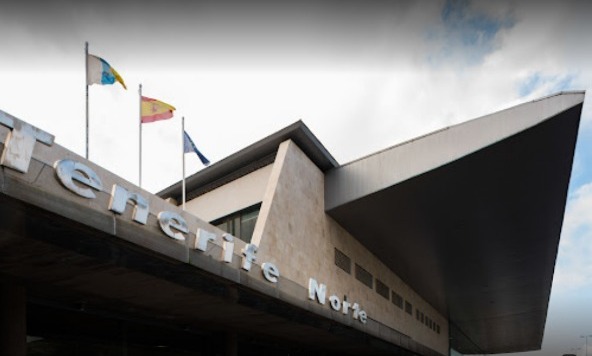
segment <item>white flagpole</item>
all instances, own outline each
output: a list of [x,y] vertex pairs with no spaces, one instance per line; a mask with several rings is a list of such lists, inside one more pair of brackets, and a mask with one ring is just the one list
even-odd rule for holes
[[142,109],[141,111],[142,105],[142,84],[139,84],[139,186],[141,189],[142,185],[142,118]]
[[86,81],[85,79],[86,97],[86,138],[85,157],[88,161],[89,157],[89,97],[88,74],[88,43],[86,40],[85,45],[85,75]]
[[186,204],[186,190],[185,171],[185,158],[184,143],[185,139],[184,122],[184,115],[182,118],[182,172],[182,206],[183,210],[185,210]]

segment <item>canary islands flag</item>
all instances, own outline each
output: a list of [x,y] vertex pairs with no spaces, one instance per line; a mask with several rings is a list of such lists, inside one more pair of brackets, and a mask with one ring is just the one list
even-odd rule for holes
[[206,166],[210,164],[209,160],[198,150],[186,131],[184,131],[184,140],[183,144],[184,148],[184,153],[188,153],[195,152],[199,158],[202,163]]
[[169,119],[173,117],[173,111],[177,109],[171,105],[155,99],[143,96],[141,98],[141,123],[148,123],[156,121],[161,120]]
[[96,84],[107,85],[114,84],[117,80],[126,90],[127,88],[123,79],[119,74],[108,62],[101,58],[93,55],[88,54],[87,59],[87,85]]

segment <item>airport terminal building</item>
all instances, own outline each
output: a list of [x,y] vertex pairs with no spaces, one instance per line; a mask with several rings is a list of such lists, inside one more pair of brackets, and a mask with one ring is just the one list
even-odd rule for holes
[[54,143],[54,136],[0,110],[0,221],[0,355],[336,355],[412,355],[487,354],[537,350],[541,346],[573,158],[584,96],[584,92],[562,92],[428,134],[345,164],[338,164],[303,122],[297,122],[196,173],[186,180],[187,204],[183,211],[181,181],[154,195]]

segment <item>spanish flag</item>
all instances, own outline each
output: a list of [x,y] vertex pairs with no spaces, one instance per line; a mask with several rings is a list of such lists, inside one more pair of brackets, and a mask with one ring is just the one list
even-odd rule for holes
[[169,119],[173,117],[173,111],[177,109],[171,105],[163,102],[149,97],[141,96],[141,123],[148,123],[161,120]]

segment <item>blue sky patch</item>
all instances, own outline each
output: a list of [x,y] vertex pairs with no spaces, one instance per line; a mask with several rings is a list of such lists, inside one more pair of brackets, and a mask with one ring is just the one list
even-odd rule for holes
[[441,12],[441,18],[442,22],[438,28],[434,29],[428,33],[428,39],[440,42],[441,47],[428,57],[432,64],[448,60],[458,60],[467,65],[475,65],[481,63],[484,57],[495,49],[495,39],[500,30],[512,27],[515,22],[511,17],[497,18],[485,13],[477,12],[470,7],[470,0],[447,0]]
[[[592,183],[592,166],[588,163],[592,161],[592,127],[581,126],[579,132],[574,156],[574,160],[570,182],[569,189],[568,191],[570,195],[582,186],[589,183]],[[583,116],[581,120],[585,120]]]
[[574,80],[576,76],[572,74],[567,74],[562,76],[554,75],[544,75],[538,72],[532,74],[525,80],[518,85],[518,93],[520,97],[528,96],[540,88],[546,86],[547,88],[542,95],[547,95],[558,92],[572,89]]
[[535,91],[534,90],[540,86],[542,82],[540,72],[539,74],[538,72],[531,75],[523,82],[519,85],[518,92],[521,98],[528,95]]

